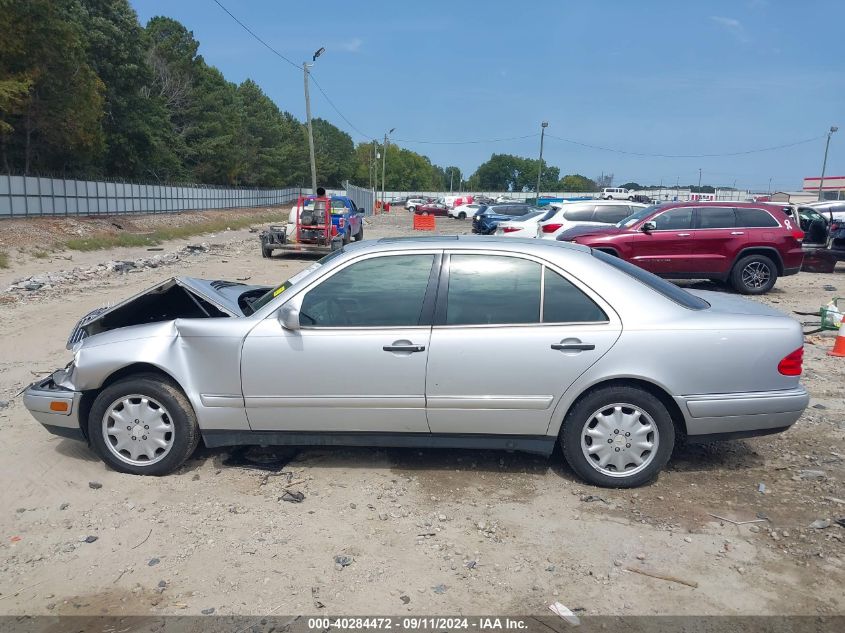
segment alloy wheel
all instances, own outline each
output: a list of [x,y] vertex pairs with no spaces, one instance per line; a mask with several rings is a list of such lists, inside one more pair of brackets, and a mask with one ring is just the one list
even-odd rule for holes
[[175,437],[174,424],[168,412],[163,405],[151,397],[139,394],[130,394],[116,399],[107,409],[102,420],[102,431],[106,446],[113,455],[126,464],[145,466],[161,461],[172,449]]
[[606,476],[619,478],[633,475],[647,468],[656,455],[659,442],[659,434],[657,426],[649,414],[639,407],[624,403],[615,403],[601,408],[593,413],[584,424],[581,435],[581,449],[588,463],[599,472]]

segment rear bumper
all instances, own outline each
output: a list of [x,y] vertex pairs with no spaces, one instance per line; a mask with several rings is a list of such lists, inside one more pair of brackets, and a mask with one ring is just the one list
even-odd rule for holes
[[[80,405],[83,393],[56,386],[51,377],[31,384],[23,393],[23,402],[31,415],[49,431],[54,434],[81,440],[85,439],[80,422]],[[56,411],[50,408],[53,403],[67,404],[67,411]]]
[[756,432],[770,430],[785,430],[799,419],[809,402],[809,396],[803,387],[799,386],[793,389],[774,391],[683,396],[675,398],[685,415],[687,422],[687,435],[692,436],[718,435]]

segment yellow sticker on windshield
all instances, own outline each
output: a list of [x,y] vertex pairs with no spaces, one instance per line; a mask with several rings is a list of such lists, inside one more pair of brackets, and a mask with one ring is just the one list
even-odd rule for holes
[[282,293],[286,288],[284,284],[275,289],[273,293],[273,297],[275,297]]

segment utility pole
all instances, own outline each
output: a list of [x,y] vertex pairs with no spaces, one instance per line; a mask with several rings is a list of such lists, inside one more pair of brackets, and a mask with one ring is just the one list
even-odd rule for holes
[[543,121],[541,124],[541,134],[539,158],[538,175],[537,181],[536,196],[536,205],[539,206],[540,188],[542,171],[543,169],[543,152],[544,136],[545,128],[549,126],[547,121]]
[[832,134],[838,131],[838,126],[831,126],[828,133],[827,138],[825,149],[823,164],[819,187],[818,194],[818,201],[824,201],[823,187],[826,168],[826,164],[827,160],[830,141]]
[[323,46],[312,55],[312,63],[303,62],[304,80],[304,89],[306,110],[308,137],[309,142],[312,194],[316,195],[317,183],[315,152],[313,136],[312,120],[310,103],[309,80],[310,69],[318,57],[326,50]]
[[450,184],[449,191],[450,195],[452,194],[453,190],[453,176],[454,174],[452,169],[450,167]]
[[391,128],[384,136],[384,141],[382,163],[382,195],[381,200],[382,204],[381,207],[384,211],[385,199],[385,184],[386,162],[386,158],[389,139],[388,140],[388,135],[394,132],[396,128]]
[[768,183],[768,194],[771,195],[772,191],[772,179],[770,176]]
[[700,195],[701,191],[701,186],[702,170],[703,169],[699,168],[699,173],[698,188],[698,192]]

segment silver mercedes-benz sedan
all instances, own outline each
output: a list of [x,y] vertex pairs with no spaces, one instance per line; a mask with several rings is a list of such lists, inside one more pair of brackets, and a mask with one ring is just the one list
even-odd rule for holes
[[115,306],[85,315],[71,334],[72,363],[26,389],[24,400],[32,415],[52,433],[87,440],[110,467],[126,473],[164,475],[182,465],[201,440],[209,447],[243,444],[447,447],[507,449],[550,455],[559,441],[566,461],[581,478],[600,486],[631,487],[650,481],[665,466],[678,440],[706,440],[754,436],[785,430],[799,418],[809,401],[800,379],[804,341],[799,323],[771,308],[730,294],[684,290],[612,256],[577,245],[548,241],[465,237],[362,241],[331,254],[275,288],[177,277]]

